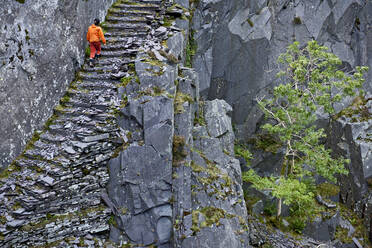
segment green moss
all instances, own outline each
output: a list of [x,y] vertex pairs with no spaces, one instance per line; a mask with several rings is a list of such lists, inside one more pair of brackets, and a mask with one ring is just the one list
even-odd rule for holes
[[1,171],[0,174],[0,179],[7,178],[9,178],[13,173],[21,171],[21,167],[20,167],[15,163],[14,162],[6,168]]
[[201,212],[205,217],[206,218],[205,222],[206,226],[212,226],[213,224],[220,225],[219,220],[226,217],[226,211],[222,209],[214,207],[206,207],[202,209]]
[[159,50],[159,53],[166,58],[167,58],[167,60],[174,64],[180,63],[179,62],[179,61],[173,54],[169,53],[167,53],[163,50]]
[[197,115],[197,113],[195,113],[196,117],[195,115],[194,122],[194,126],[198,125],[202,126],[206,126],[206,122],[205,121],[204,116],[200,115]]
[[193,211],[192,212],[192,225],[191,229],[194,233],[195,235],[195,233],[200,231],[199,224],[199,217],[200,211],[195,210]]
[[64,105],[70,101],[70,96],[67,94],[65,94],[60,100],[60,104],[63,105]]
[[130,76],[129,77],[125,77],[121,78],[120,82],[121,80],[121,83],[117,86],[120,87],[125,87],[132,81],[134,77]]
[[367,179],[366,179],[368,187],[371,188],[372,188],[372,177],[371,177]]
[[361,122],[370,120],[372,115],[371,115],[370,111],[366,105],[367,105],[368,101],[372,100],[372,99],[366,99],[362,94],[361,96],[357,96],[353,101],[351,105],[344,109],[334,116],[335,120],[343,116],[346,117],[351,118],[353,122]]
[[303,24],[302,23],[301,18],[296,16],[295,18],[294,16],[293,23],[297,25]]
[[249,165],[252,158],[252,153],[249,151],[247,146],[243,144],[236,143],[235,142],[234,147],[235,156],[244,158],[245,162],[246,160],[247,165]]
[[196,54],[197,48],[197,43],[194,38],[194,32],[196,31],[190,30],[189,35],[189,39],[186,48],[186,56],[185,65],[188,67],[192,67],[192,60],[195,54]]
[[185,111],[183,105],[186,101],[190,103],[193,103],[194,101],[192,97],[190,95],[179,92],[177,92],[176,95],[174,103],[174,108],[175,114],[180,114],[184,112]]
[[244,192],[244,197],[246,205],[247,211],[250,213],[252,213],[252,209],[253,205],[257,203],[260,199],[259,197],[252,195],[248,194],[245,190]]
[[173,140],[173,165],[177,166],[177,165],[185,159],[187,155],[187,152],[185,148],[186,143],[185,141],[185,137],[176,135],[174,135]]
[[55,111],[61,112],[62,113],[66,112],[65,107],[62,105],[60,104],[55,107]]
[[46,225],[51,223],[54,222],[61,222],[66,219],[70,219],[77,218],[82,219],[93,213],[98,213],[103,211],[107,208],[106,207],[102,205],[102,206],[93,207],[85,209],[80,209],[82,210],[73,213],[63,214],[57,214],[47,213],[45,217],[46,218],[40,219],[36,222],[32,222],[28,224],[21,227],[21,230],[27,231],[28,232],[36,230],[45,228]]
[[[194,236],[196,232],[200,231],[201,228],[210,227],[214,225],[218,226],[221,225],[220,220],[224,218],[232,218],[237,216],[230,214],[229,215],[226,211],[222,209],[211,206],[207,206],[200,210],[193,210],[192,213],[192,225],[191,229],[194,233]],[[204,221],[200,223],[199,224],[199,219],[200,215],[203,215],[204,219]]]
[[54,114],[45,122],[44,127],[44,129],[48,130],[51,125],[53,125],[58,118],[59,117],[55,114]]
[[7,222],[7,220],[5,216],[0,216],[0,224],[5,225]]
[[190,6],[195,6],[195,7],[199,5],[200,1],[201,0],[189,0],[190,4]]
[[85,56],[89,58],[90,56],[90,51],[91,53],[90,48],[90,46],[88,46],[87,48],[86,46],[85,52]]
[[35,131],[33,135],[29,141],[27,143],[25,147],[24,151],[31,149],[34,147],[34,143],[40,139],[40,133],[37,131]]
[[270,152],[274,154],[278,152],[278,148],[279,150],[282,146],[282,143],[276,138],[273,136],[269,134],[260,134],[255,138],[251,138],[248,142],[252,144],[253,144],[256,149],[264,150],[266,152]]
[[191,161],[191,167],[193,171],[193,172],[198,173],[206,171],[207,170],[203,167],[197,164],[193,161]]
[[134,63],[130,63],[129,62],[128,67],[129,72],[135,72],[135,64]]
[[108,220],[108,224],[113,226],[117,226],[117,222],[116,222],[114,214],[113,216],[112,214]]
[[253,25],[255,24],[251,21],[252,20],[248,18],[247,20],[246,20],[251,27],[255,26]]
[[316,186],[316,192],[323,197],[328,198],[332,196],[336,196],[340,191],[340,190],[339,186],[334,185],[329,183],[323,183]]
[[369,242],[368,235],[367,231],[364,225],[363,219],[359,218],[356,213],[351,210],[345,206],[341,204],[339,204],[340,213],[343,218],[347,220],[352,224],[355,229],[355,231],[352,236],[351,238],[354,237],[358,239],[362,239],[362,241],[360,241],[364,248],[365,247],[371,247],[371,243]]
[[152,59],[146,58],[143,62],[151,65],[160,67],[161,70],[165,64],[162,62],[156,59]]
[[306,219],[297,216],[293,216],[289,218],[288,217],[289,227],[293,232],[294,232],[298,234],[302,234],[302,233],[306,226]]
[[164,27],[168,27],[172,26],[172,25],[175,20],[174,18],[167,16],[165,16],[163,20],[164,23],[163,24]]
[[342,226],[337,226],[336,229],[336,231],[334,235],[335,239],[337,239],[344,243],[352,243],[352,236],[348,236],[348,229],[344,228],[340,227]]

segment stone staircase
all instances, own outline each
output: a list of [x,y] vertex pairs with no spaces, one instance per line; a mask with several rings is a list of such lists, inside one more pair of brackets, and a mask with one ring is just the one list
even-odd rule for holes
[[122,136],[116,122],[116,116],[119,108],[122,103],[118,97],[118,85],[122,84],[126,78],[133,78],[135,73],[133,69],[135,57],[140,47],[150,39],[149,31],[157,27],[161,9],[161,0],[129,0],[119,1],[110,8],[104,27],[107,45],[102,47],[102,55],[92,68],[85,63],[56,108],[53,115],[47,122],[43,130],[36,133],[21,156],[12,163],[0,176],[0,247],[71,247],[78,246],[103,247],[107,241],[111,211],[102,202],[101,197],[109,178],[107,161],[115,154],[115,150],[123,144]]

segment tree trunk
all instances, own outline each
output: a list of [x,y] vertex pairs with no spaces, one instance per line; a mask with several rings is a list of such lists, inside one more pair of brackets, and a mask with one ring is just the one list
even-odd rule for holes
[[280,198],[278,199],[277,210],[277,217],[280,217],[281,213],[281,211],[282,199]]

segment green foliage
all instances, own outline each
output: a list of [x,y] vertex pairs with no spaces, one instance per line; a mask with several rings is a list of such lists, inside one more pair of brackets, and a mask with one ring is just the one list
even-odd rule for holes
[[245,145],[241,144],[235,144],[234,147],[234,151],[236,156],[238,156],[243,157],[246,162],[248,166],[249,164],[249,163],[252,158],[252,154]]
[[[356,95],[364,82],[363,74],[367,71],[368,67],[357,67],[353,73],[347,74],[340,70],[341,60],[334,54],[327,52],[328,48],[318,45],[316,41],[310,41],[305,48],[299,49],[299,43],[295,42],[289,46],[287,52],[279,56],[278,62],[284,66],[283,70],[278,73],[278,77],[283,78],[285,82],[274,88],[273,98],[258,99],[259,106],[267,118],[272,119],[276,122],[267,123],[262,127],[268,134],[278,138],[285,148],[285,153],[281,176],[263,178],[257,175],[254,170],[250,170],[244,174],[243,179],[252,183],[255,188],[262,190],[270,190],[272,195],[279,199],[278,204],[278,215],[280,215],[280,205],[282,201],[287,205],[296,206],[296,213],[305,216],[309,216],[313,210],[314,188],[307,180],[317,174],[331,181],[336,182],[335,174],[347,174],[344,164],[350,162],[342,157],[336,158],[331,158],[331,151],[320,144],[320,140],[326,136],[324,130],[316,127],[315,122],[317,118],[316,112],[326,114],[330,117],[335,114],[334,104],[340,102],[344,97]],[[292,225],[300,227],[298,223]]]
[[268,216],[275,216],[276,214],[276,208],[275,203],[270,203],[272,204],[266,204],[263,210],[264,214]]
[[88,46],[87,48],[86,46],[85,52],[85,56],[89,58],[90,56],[90,51],[91,53],[90,48],[90,46]]
[[125,87],[132,81],[133,77],[131,76],[127,76],[129,77],[125,77],[121,78],[120,82],[121,81],[120,87],[121,86]]
[[323,197],[327,198],[332,196],[336,196],[340,191],[340,190],[339,186],[334,185],[329,183],[322,183],[316,186],[317,194],[321,195]]
[[185,65],[188,67],[192,67],[192,61],[193,57],[196,53],[197,49],[197,43],[194,38],[194,31],[192,30],[190,30],[189,40],[186,47],[186,58]]
[[185,159],[187,155],[188,154],[186,149],[185,148],[186,144],[185,137],[183,136],[174,135],[173,140],[173,165],[177,165]]
[[298,25],[302,24],[301,18],[296,16],[297,17],[294,17],[293,23]]
[[266,152],[270,152],[274,154],[277,153],[278,149],[280,149],[283,145],[280,140],[276,137],[270,134],[266,134],[262,133],[258,135],[257,136],[257,137],[250,140],[249,139],[249,143],[253,144],[256,149],[260,149],[265,151]]
[[303,233],[302,232],[306,226],[306,220],[305,222],[304,218],[292,217],[293,218],[289,218],[290,228],[295,232],[299,234]]

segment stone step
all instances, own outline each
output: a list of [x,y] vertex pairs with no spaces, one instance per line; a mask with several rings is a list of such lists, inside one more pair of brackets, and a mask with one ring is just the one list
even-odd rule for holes
[[[118,46],[123,46],[128,45],[129,47],[133,46],[136,47],[142,45],[147,40],[133,37],[121,37],[113,38],[115,37],[110,37],[107,43],[104,47],[106,47],[103,49],[107,49],[110,50],[112,46],[113,47]],[[105,38],[108,39],[108,38],[109,37]]]
[[[88,91],[92,90],[96,90],[103,89],[103,90],[110,89],[115,90],[117,89],[116,84],[114,84],[111,82],[102,81],[98,82],[86,81],[80,81],[76,86],[78,91],[88,90]],[[92,72],[96,67],[90,67],[88,66],[87,70],[92,68]],[[104,68],[104,65],[103,67],[100,68]],[[107,67],[110,68],[112,67]]]
[[[86,116],[70,117],[72,116],[61,116],[61,119],[54,124],[58,127],[52,130],[47,134],[54,135],[58,135],[67,131],[70,133],[70,137],[67,137],[68,141],[72,142],[77,141],[77,138],[73,136],[75,132],[70,130],[72,129],[78,132],[82,129],[87,129],[87,128],[92,130],[93,134],[98,134],[104,132],[112,132],[117,130],[117,127],[113,124],[108,124],[107,121],[113,121],[115,117],[113,115],[109,118],[105,117],[105,120],[98,120],[94,118],[90,118]],[[73,127],[70,129],[64,129],[64,125],[67,121]]]
[[110,51],[102,50],[101,55],[102,58],[121,58],[130,57],[136,55],[139,49],[133,49],[134,48],[130,49],[115,51]]
[[133,3],[133,2],[130,4],[123,3],[117,4],[116,3],[114,7],[119,9],[126,10],[153,10],[160,11],[160,7],[158,4],[144,3]]
[[85,103],[97,103],[109,101],[116,95],[116,90],[110,88],[108,89],[91,90],[89,91],[87,90],[69,89],[66,93],[68,97],[63,101],[62,102],[64,103],[69,101],[67,100],[76,100],[85,101]]
[[112,24],[108,23],[104,25],[103,25],[105,30],[113,32],[118,31],[125,31],[146,32],[150,30],[152,28],[146,24],[132,24],[122,23]]
[[117,65],[105,63],[100,63],[98,62],[103,62],[103,59],[99,60],[96,60],[95,62],[95,66],[93,67],[88,66],[90,65],[84,64],[81,71],[87,73],[106,73],[104,74],[116,73],[121,67],[125,65],[123,62],[123,64],[121,63]]
[[148,33],[149,32],[144,31],[138,32],[140,31],[135,31],[129,30],[125,32],[107,32],[105,33],[105,37],[107,41],[107,43],[113,42],[120,41],[126,38],[134,38],[134,37],[138,38],[142,38],[147,37]]
[[63,108],[58,108],[54,109],[54,111],[57,116],[66,117],[66,116],[71,117],[86,116],[90,118],[94,118],[94,116],[105,112],[105,111],[98,109],[93,108],[75,107],[61,107]]
[[[70,140],[77,133],[81,132],[81,130],[86,131],[87,127],[86,126],[88,122],[82,121],[89,118],[89,119],[94,122],[98,125],[109,125],[108,122],[115,123],[116,117],[112,110],[107,111],[95,110],[94,113],[84,112],[84,108],[74,108],[75,110],[74,112],[70,111],[71,112],[58,113],[58,120],[56,120],[54,124],[49,127],[49,132],[53,134],[67,135]],[[96,130],[92,130],[92,133],[96,133]]]
[[126,40],[128,41],[120,42],[118,41],[106,44],[102,50],[103,51],[124,50],[127,49],[138,49],[143,43],[142,39],[141,41],[134,40],[136,41],[130,40]]
[[119,23],[143,23],[147,24],[147,22],[151,19],[141,16],[137,17],[119,16],[113,16],[109,15],[111,16],[107,16],[105,20],[106,23],[114,23],[112,24]]
[[65,136],[52,134],[47,130],[48,131],[44,131],[40,136],[40,140],[44,142],[45,143],[52,143],[59,144],[68,140],[67,136],[66,138]]
[[[36,159],[44,161],[49,161],[53,160],[55,156],[57,156],[60,152],[60,150],[56,147],[49,149],[45,147],[44,147],[35,146],[31,148],[26,150],[23,154],[24,157],[31,159]],[[39,141],[39,143],[43,143],[46,146],[51,146],[51,144],[44,143],[41,141]]]
[[[55,123],[60,125],[64,123],[73,124],[73,128],[78,129],[84,127],[84,123],[88,122],[92,120],[93,120],[101,124],[105,124],[109,125],[116,119],[115,115],[104,112],[96,115],[91,118],[87,116],[77,116],[73,117],[69,116],[60,116],[55,122]],[[108,123],[106,122],[110,122],[110,123]]]
[[[111,73],[106,73],[88,72],[84,72],[82,71],[78,73],[79,77],[83,80],[90,81],[104,81],[108,82],[117,83],[118,80],[115,80],[117,79],[111,76]],[[116,55],[115,57],[117,57]]]
[[136,3],[143,4],[155,4],[160,6],[162,4],[162,0],[129,0],[131,1],[127,0],[125,1],[124,2],[124,3],[131,4],[131,3],[136,4]]
[[[28,159],[24,157],[14,162],[18,165],[18,166],[27,169],[38,172],[38,173],[47,172],[47,173],[52,175],[55,177],[64,175],[66,173],[62,167],[56,162],[53,160],[48,161],[43,161],[35,159]],[[44,142],[47,143],[49,142]]]
[[108,10],[108,14],[111,15],[115,16],[119,16],[124,17],[122,16],[133,17],[141,17],[152,16],[154,19],[156,16],[156,11],[148,10],[129,10],[117,8],[111,8]]
[[110,102],[94,103],[87,103],[84,101],[77,99],[72,99],[64,103],[64,106],[69,107],[88,108],[93,108],[103,110],[105,110],[111,107],[111,103]]
[[[134,62],[135,61],[136,53],[127,57],[116,57],[118,58],[112,57],[102,57],[97,60],[94,61],[94,67],[90,67],[87,63],[84,64],[83,69],[84,70],[88,72],[99,72],[102,70],[104,70],[103,67],[110,67],[113,69],[115,69],[115,67],[121,66],[125,64],[129,64]],[[88,61],[89,60],[85,61],[88,62]],[[86,69],[89,68],[91,69]]]

